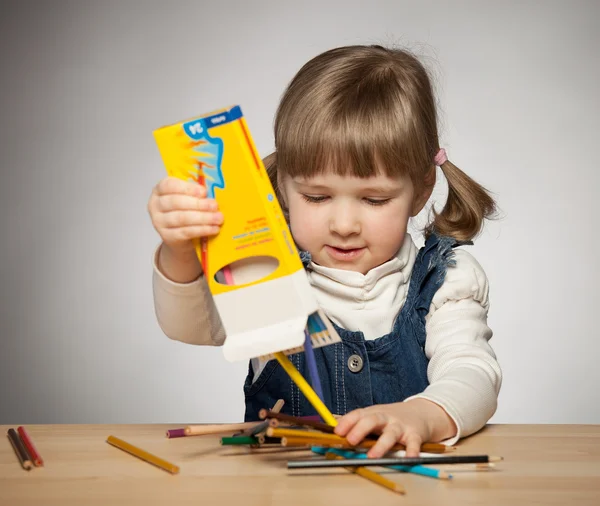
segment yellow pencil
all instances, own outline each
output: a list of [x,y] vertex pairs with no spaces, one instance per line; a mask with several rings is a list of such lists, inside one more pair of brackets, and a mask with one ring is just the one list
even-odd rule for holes
[[332,414],[310,386],[290,361],[285,354],[281,352],[278,352],[274,354],[279,363],[294,382],[326,423],[332,426],[337,426],[337,421]]
[[[374,483],[382,486],[400,494],[405,494],[405,490],[403,486],[382,476],[376,472],[364,467],[345,467],[345,469],[365,478]],[[344,460],[344,457],[328,452],[325,457],[330,460]]]
[[110,435],[106,441],[110,444],[136,457],[160,468],[172,474],[176,474],[179,473],[180,468],[177,466],[130,444],[114,436]]

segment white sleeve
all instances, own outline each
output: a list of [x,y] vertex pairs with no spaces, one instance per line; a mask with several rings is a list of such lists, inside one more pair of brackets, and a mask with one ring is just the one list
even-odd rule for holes
[[487,277],[478,262],[467,251],[456,249],[455,254],[456,265],[448,267],[444,283],[435,294],[426,319],[426,332],[425,353],[430,360],[428,368],[428,378],[430,385],[420,394],[410,397],[427,399],[441,406],[455,422],[458,430],[456,436],[443,443],[453,445],[460,439],[481,430],[495,412],[502,379],[502,373],[494,352],[488,343],[493,333],[486,323],[489,305]]
[[153,257],[153,295],[155,311],[158,323],[165,335],[171,339],[190,344],[219,346],[223,344],[225,339],[225,332],[217,310],[205,279],[203,275],[196,280],[189,283],[176,283],[164,276],[158,268],[157,262],[160,245],[156,250]]

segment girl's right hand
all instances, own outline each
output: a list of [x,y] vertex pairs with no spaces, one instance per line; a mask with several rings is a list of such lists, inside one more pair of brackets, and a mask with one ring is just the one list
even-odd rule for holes
[[184,256],[194,252],[193,239],[215,235],[220,231],[220,227],[223,222],[223,216],[218,210],[217,201],[206,197],[207,193],[205,187],[195,182],[186,181],[173,177],[165,177],[154,187],[148,203],[148,210],[154,227],[162,239],[163,243],[174,253]]

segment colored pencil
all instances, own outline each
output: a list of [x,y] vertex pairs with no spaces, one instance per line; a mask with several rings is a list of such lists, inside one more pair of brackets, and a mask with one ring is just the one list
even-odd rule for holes
[[180,428],[176,429],[170,429],[166,431],[166,437],[169,438],[173,438],[184,437],[186,436],[185,432],[185,428]]
[[224,433],[227,432],[234,432],[240,430],[247,430],[253,428],[261,422],[241,422],[243,423],[223,424],[191,425],[185,427],[185,436],[193,436]]
[[110,444],[138,458],[164,470],[172,474],[176,474],[180,472],[180,467],[141,449],[114,436],[110,435],[106,441]]
[[[395,470],[438,479],[446,479],[444,480],[452,479],[452,475],[448,472],[419,465],[415,466],[401,466],[386,466],[389,468]],[[325,455],[329,452],[339,455],[345,458],[359,458],[366,459],[368,458],[366,453],[362,453],[334,448],[318,447],[314,446],[310,449],[314,452],[321,455]]]
[[7,436],[16,454],[23,469],[27,470],[31,470],[33,466],[30,455],[28,454],[27,450],[24,445],[16,431],[12,428],[9,428],[7,434]]
[[222,270],[223,276],[225,280],[225,284],[230,285],[235,285],[232,272],[230,267],[229,266],[225,266]]
[[[502,457],[495,457],[484,455],[466,455],[462,456],[436,457],[410,457],[390,458],[346,459],[342,466],[365,466],[416,465],[441,464],[454,464],[492,462],[502,460]],[[318,460],[313,460],[309,461],[288,461],[288,468],[292,469],[299,468],[318,468],[341,467],[340,463],[334,461]]]
[[271,444],[277,444],[278,446],[282,446],[281,443],[281,438],[276,438],[267,436],[264,434],[258,434],[260,435],[256,436],[260,445]]
[[281,439],[277,438],[267,437],[261,434],[257,436],[252,436],[242,435],[226,437],[221,438],[221,443],[223,446],[238,445],[261,446],[264,445],[271,445],[275,444],[281,447]]
[[[349,471],[358,475],[374,483],[400,494],[405,494],[405,490],[403,486],[392,481],[369,469],[362,467],[344,467]],[[331,453],[327,453],[326,458],[330,461],[334,461],[339,462],[340,465],[344,465],[345,457]]]
[[312,386],[316,393],[319,398],[324,402],[323,392],[319,376],[313,347],[310,333],[305,328],[305,343],[304,345],[305,357],[308,368]]
[[[327,424],[302,417],[295,417],[290,415],[279,413],[272,413],[264,409],[259,412],[259,417],[272,420],[270,427],[279,428],[277,421],[285,422],[291,425],[313,428],[328,434],[334,434],[334,427]],[[420,451],[430,453],[447,453],[455,450],[455,447],[444,445],[440,443],[423,443]],[[370,440],[377,441],[380,435],[372,433],[367,435],[361,444],[366,448],[372,448],[373,444],[365,441]],[[395,450],[405,450],[404,445],[398,444]]]
[[273,412],[272,410],[262,409],[259,412],[259,417],[268,422],[271,427],[278,427],[279,425],[272,422],[277,421],[287,422],[290,425],[310,427],[326,432],[333,433],[333,426],[323,423],[318,415],[314,416],[305,416],[297,417],[283,413]]
[[[334,433],[334,427],[324,423],[320,419],[315,419],[315,417],[297,417],[282,413],[274,413],[265,409],[259,410],[259,417],[263,419],[268,419],[274,421],[280,421],[288,423],[290,425],[303,426],[317,429],[323,432],[330,433]],[[269,425],[276,428],[279,424],[271,422]]]
[[[447,467],[454,473],[467,472],[484,472],[492,470],[496,467],[496,463],[475,463],[473,464],[453,464]],[[445,470],[439,466],[437,466],[434,468],[441,471]]]
[[297,446],[301,445],[310,446],[318,446],[330,448],[341,448],[350,450],[355,449],[369,449],[367,447],[346,443],[334,442],[326,438],[314,437],[303,437],[285,436],[281,438],[281,446]]
[[233,436],[231,437],[225,437],[221,438],[221,445],[257,445],[260,443],[256,437],[248,436]]
[[[266,420],[257,424],[250,432],[250,436],[255,436],[262,432],[266,431],[269,425],[269,420]],[[278,399],[273,408],[268,412],[272,412],[278,414],[283,407],[286,402],[282,399]]]
[[[343,447],[343,445],[335,445],[331,444],[331,442],[324,439],[316,438],[308,438],[286,437],[281,437],[281,446],[287,447],[296,446],[303,446],[308,447],[312,446],[333,447]],[[353,448],[348,446],[345,448]]]
[[33,463],[37,468],[43,466],[43,460],[33,443],[33,442],[29,434],[23,426],[18,426],[17,431],[27,451],[30,456]]
[[[364,440],[355,445],[350,443],[347,438],[331,434],[314,431],[283,428],[277,428],[269,427],[266,432],[268,436],[277,437],[287,437],[297,439],[308,439],[312,441],[318,441],[319,443],[328,442],[332,445],[348,447],[367,448],[372,448],[378,442],[371,440]],[[421,451],[429,453],[442,453],[446,452],[446,446],[435,443],[424,443],[421,447]],[[400,451],[405,450],[405,446],[401,444],[397,443],[388,451]]]
[[302,392],[325,422],[333,426],[337,425],[337,421],[333,416],[326,406],[290,361],[284,353],[280,352],[276,352],[274,355],[282,367]]

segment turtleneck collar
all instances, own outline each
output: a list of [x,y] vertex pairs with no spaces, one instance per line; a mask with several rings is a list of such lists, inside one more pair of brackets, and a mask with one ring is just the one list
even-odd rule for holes
[[316,296],[320,306],[328,308],[328,315],[337,325],[352,331],[362,331],[367,339],[374,339],[391,331],[394,321],[406,298],[410,277],[417,253],[417,249],[410,235],[406,234],[405,240],[396,255],[386,262],[372,269],[365,274],[358,272],[326,267],[314,263],[304,251],[303,258],[311,284],[315,290]]

